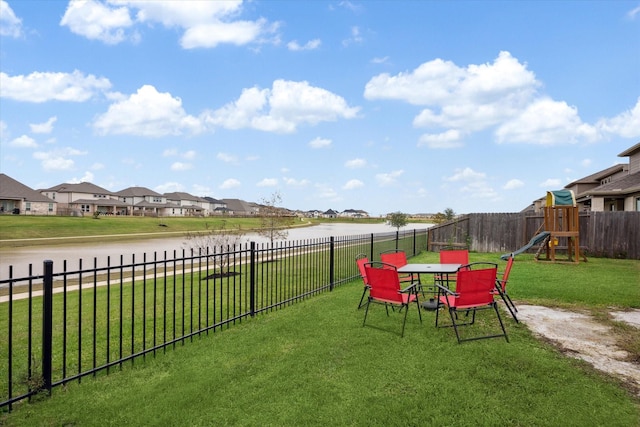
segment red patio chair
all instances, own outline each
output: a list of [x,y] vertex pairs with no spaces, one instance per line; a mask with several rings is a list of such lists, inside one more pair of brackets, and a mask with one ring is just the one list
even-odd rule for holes
[[[439,252],[440,264],[460,264],[461,266],[465,266],[469,264],[469,253],[467,249],[463,250],[443,250]],[[447,282],[456,282],[457,274],[445,276],[439,275],[434,275],[435,282],[443,285]]]
[[362,295],[358,307],[359,310],[365,303],[364,302],[365,296],[369,288],[367,277],[366,275],[365,264],[369,263],[368,257],[364,254],[358,254],[356,257],[356,262],[361,276],[363,281],[363,286],[364,286]]
[[505,304],[511,315],[518,324],[519,322],[515,313],[518,312],[517,308],[513,302],[508,294],[506,289],[510,273],[514,262],[514,257],[512,253],[508,259],[507,264],[501,278],[496,279],[494,294],[499,294]]
[[[387,264],[394,266],[397,269],[407,264],[407,260],[405,251],[399,250],[394,250],[383,251],[380,255],[381,262]],[[413,282],[414,278],[412,274],[403,274],[399,276],[400,282]]]
[[422,321],[418,298],[418,283],[414,283],[401,290],[397,272],[394,266],[378,262],[364,264],[369,287],[369,294],[363,323],[363,327],[365,326],[368,313],[371,303],[383,304],[387,310],[387,315],[389,315],[388,307],[399,307],[401,312],[406,307],[403,323],[401,335],[403,337],[409,305],[415,302],[420,320],[421,324]]
[[[438,295],[439,303],[448,308],[452,324],[444,326],[454,328],[458,342],[505,336],[506,342],[509,342],[494,296],[497,271],[497,264],[483,263],[490,268],[470,269],[462,267],[458,272],[455,292],[444,286],[437,284],[439,290]],[[492,334],[467,338],[461,338],[459,328],[461,326],[474,325],[477,310],[494,309],[503,334]],[[458,317],[459,310],[467,314],[465,323],[460,323]],[[439,325],[439,314],[437,310],[436,315],[436,327],[444,327]],[[467,316],[471,311],[471,321]]]

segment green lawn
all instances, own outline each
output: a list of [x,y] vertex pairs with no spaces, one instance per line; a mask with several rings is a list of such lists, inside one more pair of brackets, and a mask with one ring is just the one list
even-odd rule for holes
[[[415,307],[410,308],[404,338],[400,338],[401,314],[372,306],[366,328],[362,326],[364,311],[356,309],[362,290],[361,282],[355,281],[287,308],[251,319],[224,331],[204,336],[152,357],[125,364],[124,369],[54,389],[52,397],[17,405],[12,413],[3,415],[0,424],[11,426],[30,425],[341,425],[572,426],[640,426],[640,400],[618,382],[581,361],[566,357],[550,345],[533,337],[524,324],[517,324],[504,312],[510,343],[496,339],[457,344],[452,329],[435,329],[433,312],[423,312],[423,324],[419,322]],[[640,308],[640,261],[596,259],[575,265],[535,262],[527,255],[518,257],[511,276],[510,293],[517,304],[532,303],[586,309],[598,314],[610,309]],[[476,327],[481,331],[495,326],[495,321],[486,310]],[[633,349],[640,341],[640,331],[623,328]],[[498,254],[471,254],[471,261],[497,261]],[[434,262],[437,254],[425,253],[410,262]]]

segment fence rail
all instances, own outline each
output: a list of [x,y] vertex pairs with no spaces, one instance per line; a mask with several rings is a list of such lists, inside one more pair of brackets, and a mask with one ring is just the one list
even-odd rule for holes
[[42,275],[32,275],[32,264],[27,277],[13,277],[13,267],[9,266],[8,278],[0,280],[0,365],[0,410],[11,410],[16,403],[71,381],[80,381],[86,376],[121,368],[126,361],[131,363],[213,332],[230,327],[246,318],[282,308],[319,293],[326,292],[357,277],[356,254],[364,253],[375,261],[381,252],[391,249],[404,250],[409,257],[427,248],[427,229],[400,232],[326,238],[258,245],[254,243],[210,250],[165,252],[125,262],[124,255],[114,265],[109,257],[104,265],[98,265],[96,257],[89,268],[80,258],[77,270],[67,270],[67,260],[60,265],[44,260]]
[[[512,252],[525,245],[538,231],[544,222],[544,216],[521,213],[480,213],[465,215],[455,220],[429,228],[429,250],[437,251],[445,247],[466,247],[477,252]],[[579,216],[579,227],[581,252],[589,256],[615,258],[640,259],[640,212],[582,212]]]

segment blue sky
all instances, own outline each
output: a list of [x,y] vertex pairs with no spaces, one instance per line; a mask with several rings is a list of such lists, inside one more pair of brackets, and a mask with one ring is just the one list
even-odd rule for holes
[[640,140],[640,1],[169,1],[120,1],[0,0],[0,171],[36,189],[67,182],[88,181],[113,191],[139,185],[161,192],[185,191],[195,195],[261,201],[279,191],[283,206],[293,209],[364,209],[374,216],[389,212],[432,213],[451,208],[456,212],[517,212],[550,190],[628,159],[616,156]]

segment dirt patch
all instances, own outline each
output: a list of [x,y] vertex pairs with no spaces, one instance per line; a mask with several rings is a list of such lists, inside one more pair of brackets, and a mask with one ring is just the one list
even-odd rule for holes
[[[640,365],[626,361],[631,357],[628,353],[617,347],[616,337],[611,327],[599,323],[589,314],[568,311],[539,306],[525,305],[518,305],[518,318],[536,334],[558,345],[560,349],[568,355],[588,362],[597,369],[619,378],[624,382],[640,397]],[[624,322],[636,327],[640,328],[640,310],[620,311],[610,313],[614,320]]]

